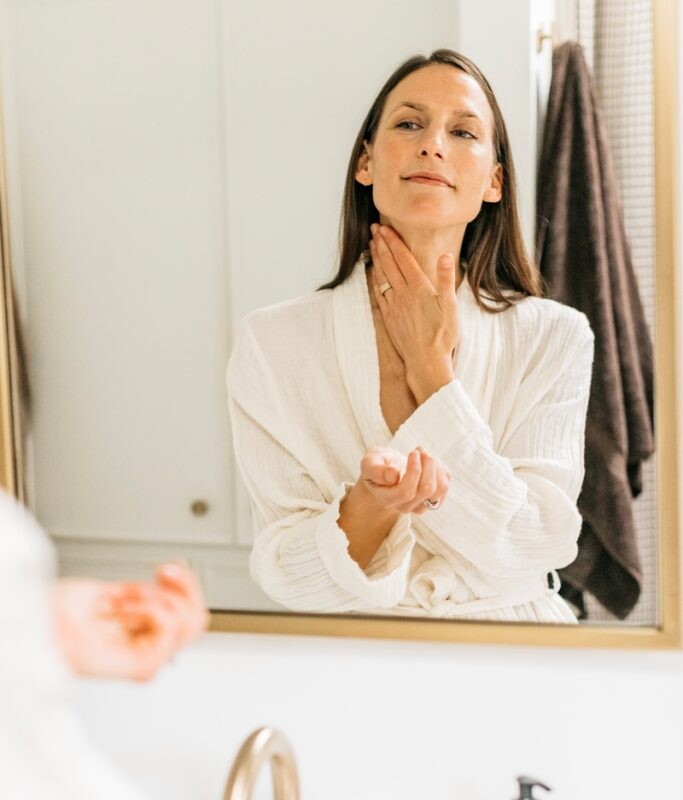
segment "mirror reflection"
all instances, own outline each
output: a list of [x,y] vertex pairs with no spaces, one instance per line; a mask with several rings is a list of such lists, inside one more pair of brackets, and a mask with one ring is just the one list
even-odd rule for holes
[[[402,3],[323,10],[299,3],[319,37],[304,42],[296,14],[273,6],[268,19],[230,4],[137,4],[118,8],[5,2],[3,100],[13,269],[33,403],[27,421],[26,491],[36,515],[57,542],[64,572],[116,577],[143,574],[155,563],[181,553],[197,569],[212,608],[566,624],[612,621],[651,625],[657,622],[652,329],[654,302],[650,5],[572,3],[432,2],[432,14],[416,22]],[[492,13],[506,32],[504,43],[485,35]],[[624,93],[623,60],[643,65]],[[64,33],[59,46],[44,35],[47,20]],[[387,12],[395,18],[391,36],[376,37]]]
[[236,456],[254,503],[257,532],[250,563],[254,578],[273,599],[294,610],[379,612],[537,622],[571,622],[574,615],[558,594],[557,569],[574,561],[581,519],[575,504],[583,474],[583,445],[593,357],[593,335],[586,315],[542,297],[537,273],[525,252],[515,204],[515,174],[505,125],[493,92],[475,64],[452,50],[437,50],[428,58],[411,58],[392,74],[367,113],[351,155],[344,199],[339,272],[319,293],[252,313],[243,324],[228,374]]

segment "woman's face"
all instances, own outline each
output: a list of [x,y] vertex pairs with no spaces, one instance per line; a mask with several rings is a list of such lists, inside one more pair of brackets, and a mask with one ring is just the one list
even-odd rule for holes
[[[476,80],[461,70],[447,65],[435,64],[415,71],[402,80],[388,95],[373,142],[366,144],[366,150],[359,160],[356,178],[361,184],[373,186],[373,200],[384,223],[439,228],[465,225],[478,215],[483,201],[497,202],[501,199],[502,167],[496,162],[493,139],[493,114],[483,91]],[[423,171],[442,177],[442,181],[415,176]]]

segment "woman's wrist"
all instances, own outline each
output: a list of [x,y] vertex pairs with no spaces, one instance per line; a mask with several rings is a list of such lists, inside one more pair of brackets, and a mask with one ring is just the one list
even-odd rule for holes
[[455,372],[451,359],[443,362],[428,361],[420,365],[419,369],[407,369],[406,374],[407,383],[419,406],[433,394],[455,379]]
[[348,551],[350,558],[358,564],[361,569],[365,569],[381,544],[396,523],[401,512],[381,506],[360,477],[340,505],[339,526],[345,533],[349,542]]
[[395,521],[401,513],[394,509],[385,507],[379,503],[362,478],[359,478],[347,495],[343,503],[351,503],[354,509],[362,509],[363,514],[370,513],[374,519],[382,522],[391,521]]

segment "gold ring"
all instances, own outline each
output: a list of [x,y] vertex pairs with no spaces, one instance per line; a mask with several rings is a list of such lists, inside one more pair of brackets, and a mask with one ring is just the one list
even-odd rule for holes
[[379,291],[382,296],[384,296],[384,295],[388,290],[393,288],[389,282],[385,282],[379,287]]

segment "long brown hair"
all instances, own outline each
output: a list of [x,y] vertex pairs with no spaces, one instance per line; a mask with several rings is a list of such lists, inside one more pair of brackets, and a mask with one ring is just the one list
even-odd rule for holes
[[[321,286],[319,290],[335,288],[349,278],[357,261],[369,246],[370,224],[379,221],[379,213],[372,200],[372,186],[361,185],[355,178],[359,159],[364,149],[364,141],[373,142],[388,94],[404,79],[416,70],[435,64],[445,64],[464,71],[478,82],[485,94],[493,114],[495,155],[503,170],[502,195],[499,202],[483,202],[478,216],[467,225],[461,249],[461,261],[466,263],[468,280],[480,307],[493,313],[502,311],[527,296],[541,296],[543,292],[542,278],[529,257],[523,241],[517,206],[515,172],[505,123],[492,89],[486,78],[472,61],[453,50],[443,48],[433,51],[429,57],[418,55],[404,61],[385,82],[360,128],[348,164],[339,232],[340,250],[339,269],[333,280]],[[497,303],[495,308],[487,307],[482,301],[482,289]],[[505,290],[512,290],[512,296],[503,295]]]

